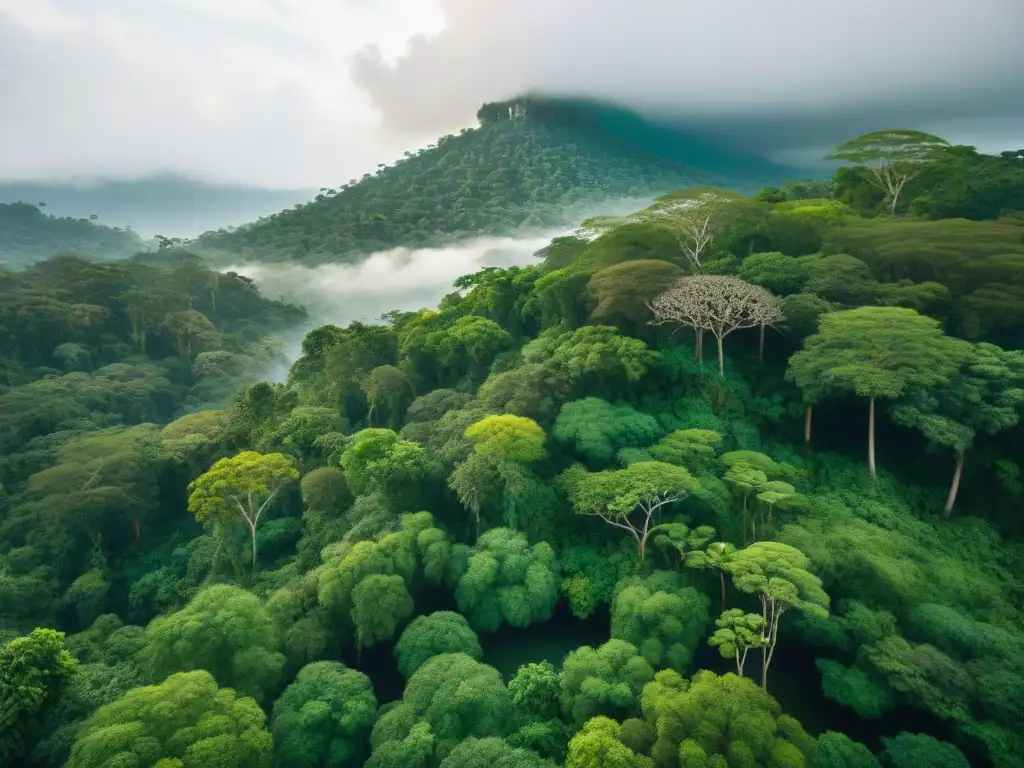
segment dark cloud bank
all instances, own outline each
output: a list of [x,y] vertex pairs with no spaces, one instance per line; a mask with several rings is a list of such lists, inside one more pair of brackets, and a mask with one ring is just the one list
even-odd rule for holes
[[989,151],[1024,145],[1024,45],[1024,3],[1019,0],[861,0],[855,4],[806,0],[694,2],[687,0],[561,0],[555,4],[547,0],[442,0],[448,28],[435,38],[414,40],[407,55],[389,67],[372,48],[357,58],[354,74],[380,109],[388,128],[415,133],[446,130],[465,123],[480,104],[529,92],[610,100],[702,137],[786,161],[799,162],[820,154],[819,150],[858,133],[881,127],[919,127]]

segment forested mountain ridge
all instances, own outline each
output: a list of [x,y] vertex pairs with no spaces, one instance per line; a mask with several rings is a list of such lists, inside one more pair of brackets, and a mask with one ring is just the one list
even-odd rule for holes
[[[527,99],[483,106],[479,112],[480,127],[441,137],[436,143],[336,189],[323,189],[314,201],[232,230],[205,233],[196,245],[213,258],[316,263],[357,260],[364,254],[398,246],[425,247],[481,235],[508,235],[524,229],[548,229],[570,224],[598,204],[629,199],[650,198],[675,189],[709,182],[753,192],[768,179],[780,181],[785,170],[757,158],[737,158],[688,141],[664,129],[656,129],[630,113],[593,104]],[[705,158],[711,166],[723,166],[720,173],[700,164]]]
[[[555,768],[1016,768],[1024,763],[1024,425],[1024,318],[1012,295],[1024,288],[1024,169],[1011,154],[991,157],[902,130],[850,141],[858,159],[827,183],[792,183],[747,197],[712,187],[680,190],[629,216],[595,218],[545,249],[545,263],[466,274],[435,308],[309,331],[285,383],[248,385],[223,406],[169,419],[171,390],[123,373],[143,345],[149,366],[175,372],[186,396],[207,343],[218,354],[295,316],[295,309],[260,298],[253,284],[229,274],[218,278],[172,247],[154,264],[96,265],[65,257],[0,279],[18,309],[3,316],[9,383],[0,393],[5,489],[0,496],[0,646],[0,760],[34,768],[118,768],[125,765],[243,768]],[[139,269],[176,297],[173,314],[145,332],[125,291]],[[38,366],[121,357],[98,383]],[[182,305],[222,316],[215,335]]]
[[0,266],[18,266],[41,260],[62,252],[91,254],[104,259],[126,258],[144,249],[145,245],[139,236],[131,230],[104,226],[83,218],[57,217],[46,214],[45,209],[30,203],[0,204]]

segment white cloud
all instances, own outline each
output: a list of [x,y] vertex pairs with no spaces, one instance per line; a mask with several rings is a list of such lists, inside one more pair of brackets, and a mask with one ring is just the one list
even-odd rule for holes
[[[533,254],[550,244],[552,238],[569,233],[560,230],[526,238],[482,238],[443,248],[413,249],[401,248],[375,253],[359,264],[330,264],[317,266],[254,264],[231,267],[234,272],[253,278],[265,295],[298,303],[306,307],[310,314],[310,328],[326,324],[345,326],[354,321],[377,323],[382,314],[394,310],[413,311],[424,308],[435,308],[442,297],[453,290],[453,283],[459,277],[489,267],[523,266],[540,262]],[[308,328],[303,328],[286,337],[288,359],[292,361],[298,357],[303,336]],[[281,381],[288,371],[282,369],[273,371],[272,377]]]
[[0,178],[15,179],[98,175],[128,177],[165,169],[212,180],[284,187],[333,185],[391,157],[410,140],[383,135],[370,100],[349,78],[350,56],[368,42],[380,46],[388,58],[399,56],[411,34],[438,29],[442,20],[429,0],[349,0],[145,0],[0,0],[0,147]]
[[828,142],[837,134],[881,121],[927,128],[961,120],[954,129],[986,146],[1024,144],[1017,121],[1000,126],[1009,136],[993,140],[993,126],[975,118],[1019,117],[1024,105],[1023,1],[1019,0],[862,0],[851,2],[812,0],[220,0],[0,0],[0,180],[101,176],[127,178],[169,170],[208,180],[278,187],[334,186],[471,121],[480,103],[506,98],[528,89],[619,100],[761,151],[791,151]]
[[355,77],[371,91],[390,125],[419,132],[447,129],[485,101],[511,97],[532,88],[552,94],[602,97],[693,124],[734,123],[778,115],[773,143],[786,143],[788,133],[805,145],[804,124],[824,125],[832,115],[838,122],[863,121],[873,114],[899,121],[921,119],[937,123],[995,113],[1020,115],[1024,108],[1024,48],[1019,43],[1024,24],[1024,2],[1017,0],[860,0],[853,2],[814,0],[525,0],[442,0],[447,22],[444,32],[411,45],[409,54],[392,64],[371,48],[359,58]]

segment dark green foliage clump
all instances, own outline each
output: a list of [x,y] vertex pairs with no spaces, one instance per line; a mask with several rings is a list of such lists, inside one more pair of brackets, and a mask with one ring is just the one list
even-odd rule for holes
[[281,768],[339,768],[358,763],[368,755],[369,735],[375,721],[377,704],[370,681],[364,674],[346,668],[338,662],[317,662],[303,667],[294,681],[274,703],[271,725],[275,751],[275,764]]

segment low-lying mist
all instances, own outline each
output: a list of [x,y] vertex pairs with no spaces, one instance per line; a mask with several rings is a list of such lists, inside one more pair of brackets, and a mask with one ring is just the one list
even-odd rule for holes
[[[562,230],[526,238],[479,238],[445,247],[420,249],[398,248],[373,254],[360,264],[330,264],[317,266],[252,264],[233,266],[231,270],[253,279],[265,295],[301,304],[310,312],[310,326],[286,335],[287,355],[291,362],[299,355],[301,340],[308,329],[326,324],[345,325],[353,321],[375,322],[387,311],[434,308],[442,297],[453,290],[453,282],[459,277],[487,267],[521,266],[538,263],[536,252],[547,246],[552,238],[568,234],[572,230]],[[288,373],[282,367],[267,374],[272,381],[282,381]]]

